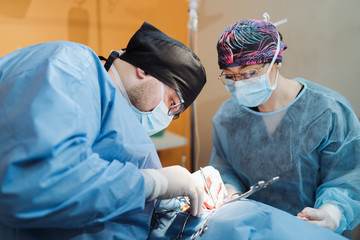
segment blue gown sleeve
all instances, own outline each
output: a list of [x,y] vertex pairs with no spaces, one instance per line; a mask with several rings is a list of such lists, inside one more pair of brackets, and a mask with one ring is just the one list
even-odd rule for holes
[[328,129],[328,135],[323,140],[320,146],[319,152],[320,158],[320,169],[321,183],[316,192],[316,197],[315,208],[319,208],[322,205],[327,203],[335,205],[341,210],[342,214],[340,225],[335,232],[340,233],[347,229],[352,229],[360,223],[359,214],[360,216],[360,126],[359,121],[356,116],[351,107],[346,101],[337,106],[328,118],[330,123]]
[[[1,67],[8,66],[0,72],[0,197],[0,221],[14,228],[79,228],[116,218],[120,222],[128,218],[131,214],[141,212],[145,204],[145,192],[144,179],[136,165],[123,159],[104,159],[92,148],[96,143],[102,124],[106,124],[106,116],[102,116],[102,106],[101,85],[104,80],[100,70],[103,66],[96,60],[97,56],[88,49],[79,45],[62,48],[43,48],[43,52],[53,51],[47,56],[42,56],[42,51],[38,51],[36,56],[22,52],[17,54],[24,56],[18,62],[9,57],[0,62]],[[123,122],[123,128],[133,126]],[[127,118],[119,115],[119,121]],[[107,151],[117,151],[113,147]]]

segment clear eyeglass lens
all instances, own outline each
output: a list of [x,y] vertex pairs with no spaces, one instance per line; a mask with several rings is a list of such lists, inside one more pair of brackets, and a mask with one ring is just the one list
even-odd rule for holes
[[250,69],[241,72],[237,74],[228,74],[222,73],[220,77],[220,79],[224,84],[229,86],[234,85],[235,82],[241,80],[245,80],[257,77],[259,75],[259,71],[255,69]]
[[225,79],[235,81],[236,79],[236,75],[234,74],[227,74],[222,76],[226,77],[225,78]]
[[182,112],[184,108],[184,104],[182,103],[178,103],[180,104],[177,104],[173,106],[170,107],[169,111],[169,115],[172,116],[178,114]]
[[258,70],[252,69],[244,71],[240,73],[239,74],[240,78],[244,80],[252,78],[257,77],[258,73]]

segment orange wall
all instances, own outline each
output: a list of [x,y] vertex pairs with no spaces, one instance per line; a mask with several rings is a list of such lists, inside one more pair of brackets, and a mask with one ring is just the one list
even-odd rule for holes
[[0,21],[1,39],[0,56],[22,47],[45,41],[62,40],[68,40],[82,43],[87,45],[94,49],[97,53],[107,55],[110,50],[125,47],[129,39],[145,20],[147,21],[160,29],[170,36],[182,42],[187,43],[187,36],[188,2],[184,0],[133,0],[129,1],[111,0],[64,0],[60,1],[38,0],[0,0]]
[[[186,44],[188,37],[187,23],[188,19],[188,0],[133,0],[129,1],[113,0],[64,0],[60,1],[50,0],[0,0],[0,7],[0,57],[20,48],[42,42],[58,40],[67,40],[82,43],[90,47],[99,55],[108,56],[111,50],[117,50],[126,47],[127,42],[144,21],[149,22],[170,36]],[[162,151],[159,155],[165,165],[180,164],[184,152],[189,160],[189,144],[188,146]],[[189,136],[189,109],[180,118],[172,123],[168,129],[179,134]],[[190,162],[187,160],[186,167],[190,170]]]

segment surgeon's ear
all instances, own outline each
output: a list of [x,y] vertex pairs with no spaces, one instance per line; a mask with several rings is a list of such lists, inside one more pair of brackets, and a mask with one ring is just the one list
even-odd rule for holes
[[143,70],[140,68],[136,67],[136,74],[139,79],[143,79],[148,76],[148,73]]
[[275,66],[277,68],[281,68],[282,64],[282,62],[278,62],[280,63],[276,63]]

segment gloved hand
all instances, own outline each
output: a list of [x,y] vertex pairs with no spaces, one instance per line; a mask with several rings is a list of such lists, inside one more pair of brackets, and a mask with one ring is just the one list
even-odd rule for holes
[[238,196],[238,195],[233,196],[231,197],[232,194],[240,192],[237,188],[230,184],[225,184],[225,186],[227,190],[227,194],[226,198],[230,200],[231,199]]
[[341,213],[339,209],[339,208],[334,205],[330,204],[324,204],[318,209],[316,209],[309,207],[304,208],[301,212],[297,214],[297,217],[301,218],[313,224],[327,228],[333,231],[337,229],[339,226],[341,218]]
[[156,170],[154,169],[142,169],[140,170],[145,178],[147,200],[149,201],[155,199],[167,199],[174,198],[180,196],[187,196],[190,201],[191,215],[199,217],[202,210],[201,206],[203,202],[204,196],[204,192],[202,182],[198,182],[195,177],[193,177],[187,169],[179,166],[172,166]]
[[[204,200],[203,205],[205,209],[213,209],[219,207],[223,202],[225,196],[226,196],[227,192],[224,184],[223,183],[222,179],[218,170],[211,166],[207,166],[201,169],[204,175],[204,178],[200,170],[196,171],[193,175],[197,180],[199,182],[203,184],[203,188],[205,192]],[[209,189],[209,193],[205,184],[205,179],[207,185]]]
[[223,185],[225,185],[227,194],[226,195],[223,201],[223,204],[234,199],[235,198],[239,196],[240,195],[236,195],[238,194],[232,195],[235,193],[241,193],[238,189],[231,184],[227,184],[229,183],[225,184]]

